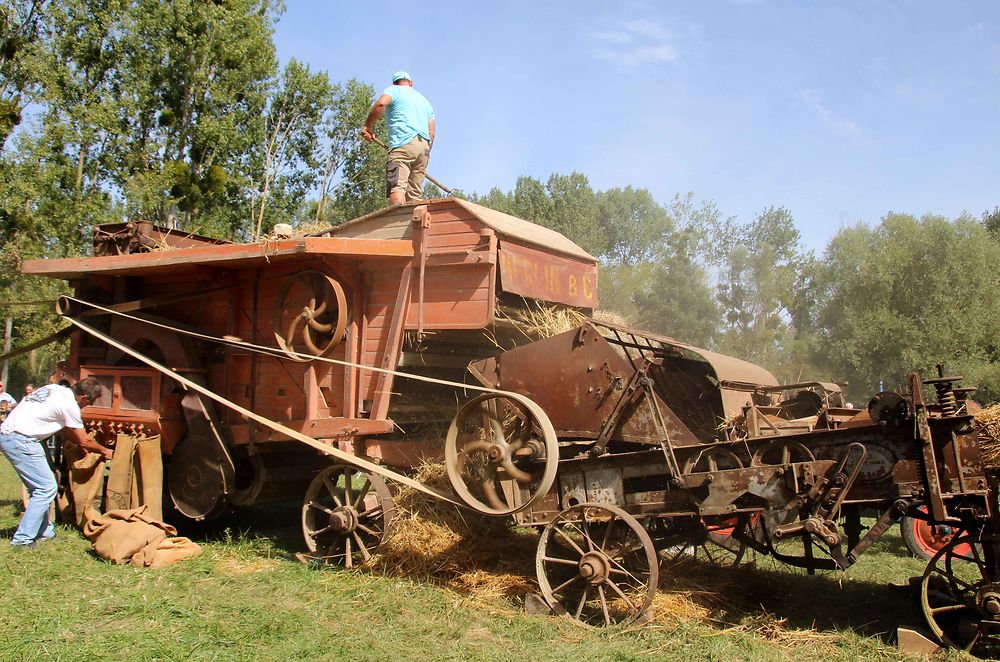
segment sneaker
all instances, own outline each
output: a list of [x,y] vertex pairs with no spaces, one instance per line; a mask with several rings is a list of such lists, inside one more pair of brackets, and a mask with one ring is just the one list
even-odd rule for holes
[[17,549],[25,549],[23,550],[34,549],[36,546],[36,542],[32,541],[27,543],[11,543],[11,547]]

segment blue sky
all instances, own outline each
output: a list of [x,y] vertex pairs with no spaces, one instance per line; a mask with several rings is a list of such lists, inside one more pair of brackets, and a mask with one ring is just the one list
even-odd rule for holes
[[889,211],[956,216],[966,210],[976,216],[1000,204],[1000,2],[781,1],[737,0],[710,2],[430,2],[289,0],[274,37],[282,63],[293,57],[339,81],[356,78],[381,90],[397,69],[406,69],[436,109],[438,138],[428,171],[445,185],[482,193],[496,186],[508,191],[522,174],[545,180],[552,172],[586,174],[595,190],[626,186],[647,187],[662,204],[680,193],[715,202],[722,214],[746,222],[771,205],[790,209],[808,247],[821,251],[839,228],[861,222],[874,224]]

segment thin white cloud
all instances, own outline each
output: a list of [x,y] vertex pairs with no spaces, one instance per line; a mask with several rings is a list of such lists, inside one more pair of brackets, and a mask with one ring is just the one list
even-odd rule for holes
[[625,30],[629,31],[637,35],[648,37],[655,40],[665,41],[669,38],[669,34],[658,22],[647,19],[637,19],[626,22],[624,25]]
[[827,108],[823,103],[820,96],[816,91],[807,89],[799,92],[799,100],[819,118],[825,126],[835,134],[844,138],[856,138],[862,136],[862,131],[858,124],[849,118],[838,116]]
[[598,32],[592,33],[592,36],[599,41],[615,44],[627,44],[632,42],[634,36],[624,31],[614,31],[610,32]]
[[596,45],[594,55],[599,59],[617,63],[626,67],[635,68],[674,61],[679,55],[677,49],[671,42],[670,33],[659,22],[648,19],[631,19],[609,29],[591,31],[591,35]]

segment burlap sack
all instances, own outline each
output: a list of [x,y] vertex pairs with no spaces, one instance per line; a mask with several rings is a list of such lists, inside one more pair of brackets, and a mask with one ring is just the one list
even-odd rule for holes
[[64,448],[64,455],[69,471],[69,489],[57,498],[57,506],[63,522],[72,522],[78,527],[82,528],[86,522],[85,515],[88,508],[99,508],[100,504],[97,496],[104,480],[104,463],[101,455],[96,453],[88,453],[75,444],[67,443]]
[[176,536],[176,529],[170,525],[152,518],[146,514],[146,506],[135,509],[110,511],[103,515],[92,508],[87,511],[88,520],[83,528],[83,533],[93,544],[94,551],[102,558],[118,564],[130,563],[135,566],[158,568],[200,554],[200,547],[189,539]]
[[132,566],[141,566],[153,568],[160,568],[199,555],[201,551],[201,547],[186,537],[168,537],[160,541],[153,550],[149,545],[139,554],[134,555],[131,560]]

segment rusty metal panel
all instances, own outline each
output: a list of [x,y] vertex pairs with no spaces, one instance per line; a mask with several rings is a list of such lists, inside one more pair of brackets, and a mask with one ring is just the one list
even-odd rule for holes
[[427,267],[424,278],[423,301],[418,301],[418,292],[412,291],[407,311],[406,326],[412,329],[418,328],[418,308],[422,307],[423,329],[482,329],[493,321],[494,292],[493,265],[488,263],[478,263],[435,266]]
[[[542,407],[561,437],[595,438],[614,409],[635,369],[598,333],[581,331],[593,328],[586,326],[506,352],[497,360],[489,359],[474,363],[473,368],[494,386],[526,395]],[[635,410],[627,413],[613,438],[655,444],[661,442],[649,407],[641,403]],[[697,444],[697,439],[676,414],[657,396],[653,394],[664,417],[670,442],[675,445]]]
[[558,232],[542,226],[528,220],[521,219],[462,199],[451,199],[450,202],[466,209],[487,226],[497,232],[502,239],[514,239],[520,244],[529,244],[596,265],[597,260],[568,238]]
[[587,502],[596,503],[624,504],[625,500],[621,471],[616,468],[606,469],[589,470],[584,473],[587,498]]
[[542,251],[501,240],[498,252],[499,256],[501,287],[504,291],[536,299],[591,309],[596,308],[598,303],[597,285],[597,265],[568,260]]

